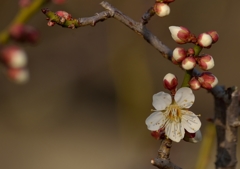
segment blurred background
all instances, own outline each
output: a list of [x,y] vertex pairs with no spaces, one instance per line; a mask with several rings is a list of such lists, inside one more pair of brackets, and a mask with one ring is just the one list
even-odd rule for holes
[[[160,142],[152,138],[145,124],[145,119],[150,115],[152,107],[152,95],[160,91],[168,92],[163,88],[162,79],[169,72],[178,76],[180,82],[185,74],[181,69],[165,59],[151,46],[138,35],[114,19],[110,19],[93,27],[84,27],[73,30],[62,28],[58,26],[48,27],[44,16],[40,11],[27,22],[41,31],[41,41],[36,45],[22,44],[28,55],[29,61],[28,66],[30,73],[30,81],[23,85],[18,85],[8,80],[4,74],[0,75],[0,165],[2,169],[73,169],[84,168],[91,169],[95,168],[102,169],[139,169],[154,168],[150,163],[151,159],[156,157]],[[238,76],[240,59],[237,52],[240,36],[239,8],[240,2],[226,1],[197,1],[182,0],[171,3],[171,14],[165,18],[153,17],[147,27],[165,44],[172,49],[178,46],[171,38],[168,27],[172,25],[186,27],[196,34],[216,29],[220,36],[220,40],[209,49],[203,49],[203,53],[211,54],[215,60],[215,68],[211,71],[219,78],[219,83],[229,87],[240,83]],[[194,169],[196,164],[201,145],[201,143],[192,144],[182,141],[178,143],[174,143],[171,152],[171,161],[185,169]],[[62,5],[54,5],[50,3],[44,6],[54,11],[61,10],[69,11],[74,18],[91,16],[103,10],[98,0],[68,0]],[[205,119],[213,117],[213,97],[202,89],[195,92],[196,100],[191,110],[197,114],[201,114],[203,139],[208,137],[205,129],[208,123]],[[139,22],[142,15],[155,2],[146,0],[108,0],[112,5]],[[17,0],[1,0],[0,11],[1,20],[0,29],[6,28],[19,9]],[[213,168],[215,160],[215,146],[211,145],[211,154],[207,154],[208,169]],[[186,44],[185,48],[192,46]]]

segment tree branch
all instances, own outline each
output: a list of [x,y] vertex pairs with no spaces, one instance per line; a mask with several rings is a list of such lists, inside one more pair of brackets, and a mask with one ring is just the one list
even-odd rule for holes
[[160,169],[181,169],[181,168],[175,165],[170,161],[169,157],[172,144],[172,141],[169,139],[166,138],[161,140],[160,147],[158,151],[158,157],[153,160],[151,160],[152,165],[153,165],[159,168]]
[[[216,123],[217,141],[217,159],[215,165],[216,165],[216,169],[234,169],[236,168],[237,160],[236,156],[237,140],[237,135],[238,131],[237,127],[239,126],[238,115],[239,117],[238,111],[239,113],[239,96],[238,91],[236,87],[231,87],[233,88],[228,88],[223,95],[223,97],[217,98],[219,97],[214,96],[215,104],[215,121],[221,122],[221,126]],[[224,90],[224,87],[221,88]]]
[[[210,90],[210,91],[214,97],[215,103],[215,121],[217,133],[217,154],[216,169],[236,169],[236,153],[237,131],[236,127],[240,125],[240,121],[237,121],[238,117],[239,107],[238,92],[236,88],[230,88],[227,90],[222,86],[217,85],[217,86]],[[61,22],[61,18],[53,12],[47,9],[42,9],[43,13],[47,16],[49,20],[58,24],[64,27],[73,28],[71,29],[89,25],[94,27],[98,22],[107,20],[109,18],[113,18],[119,21],[125,25],[136,33],[142,37],[151,45],[163,55],[166,59],[171,60],[172,54],[172,50],[166,46],[153,34],[146,28],[146,25],[154,14],[152,6],[142,17],[142,21],[140,22],[135,21],[122,13],[122,12],[112,6],[107,2],[100,2],[101,6],[107,10],[99,13],[94,16],[76,19],[72,19]],[[163,139],[160,146],[159,151],[159,156],[150,162],[160,169],[182,169],[179,167],[170,162],[169,157],[170,148],[172,143],[167,139]],[[195,75],[200,74],[199,70],[193,69],[192,74]]]

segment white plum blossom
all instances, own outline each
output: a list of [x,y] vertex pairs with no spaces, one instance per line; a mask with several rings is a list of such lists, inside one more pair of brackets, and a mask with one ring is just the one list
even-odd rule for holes
[[191,89],[187,87],[181,87],[176,93],[173,99],[170,94],[164,92],[160,92],[156,94],[153,95],[153,106],[154,106],[156,110],[147,118],[145,122],[147,126],[150,131],[156,131],[160,129],[165,128],[165,133],[168,138],[176,142],[178,142],[182,139],[183,139],[185,134],[185,130],[190,133],[195,133],[200,129],[201,125],[201,123],[197,115],[187,109],[189,108],[193,105],[195,98],[194,94],[193,94]]

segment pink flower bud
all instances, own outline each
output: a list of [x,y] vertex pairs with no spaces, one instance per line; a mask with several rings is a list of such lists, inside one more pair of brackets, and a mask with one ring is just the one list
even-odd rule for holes
[[58,5],[61,4],[65,3],[66,0],[52,0],[53,3]]
[[194,90],[198,90],[201,86],[200,82],[194,77],[189,81],[190,88]]
[[218,80],[212,73],[208,72],[203,72],[198,78],[198,80],[203,88],[207,89],[211,89],[217,85],[218,81]]
[[20,48],[16,46],[9,46],[7,47],[3,49],[2,48],[1,55],[1,59],[4,63],[7,66],[11,68],[21,68],[26,66],[27,62],[27,57],[25,52]]
[[178,81],[176,76],[170,73],[168,73],[163,79],[163,83],[165,88],[169,90],[175,90],[178,84]]
[[177,43],[182,44],[189,42],[189,38],[191,37],[191,33],[190,32],[187,28],[183,27],[175,26],[170,26],[169,29],[171,33],[172,38],[177,42]]
[[155,3],[154,8],[155,13],[160,17],[162,17],[166,16],[170,14],[170,8],[167,4],[163,3]]
[[23,83],[27,82],[29,78],[29,74],[28,70],[24,69],[14,69],[10,68],[7,73],[9,78],[15,82],[20,84]]
[[22,41],[23,39],[24,29],[24,25],[22,24],[16,24],[12,26],[9,31],[11,38],[16,39],[14,40]]
[[206,32],[212,37],[212,41],[214,41],[211,43],[216,43],[218,41],[219,37],[218,33],[215,31],[208,31],[210,32]]
[[201,69],[204,70],[208,70],[213,68],[214,66],[214,60],[212,56],[207,54],[206,54],[202,56],[200,56],[197,60],[197,62]]
[[186,55],[186,50],[185,52],[184,48],[182,48],[178,47],[174,49],[173,52],[173,56],[172,56],[176,62],[181,62],[185,59]]
[[71,20],[72,18],[71,14],[67,13],[69,12],[62,11],[58,11],[54,13],[57,15],[58,15],[58,16],[63,18],[67,20]]
[[26,7],[28,7],[31,3],[32,0],[19,0],[19,6],[23,8]]
[[11,38],[17,41],[24,42],[28,41],[28,42],[32,43],[36,43],[38,41],[39,37],[39,33],[34,27],[27,25],[20,24],[16,24],[11,27],[9,31]]
[[185,70],[190,70],[194,68],[196,64],[196,61],[194,57],[192,56],[190,56],[186,58],[182,61],[182,68]]
[[35,43],[38,42],[40,35],[39,31],[35,28],[31,26],[27,25],[29,26],[25,26],[24,32],[25,36],[25,40],[31,43]]
[[212,38],[209,34],[205,33],[201,33],[198,37],[198,43],[201,47],[205,47],[206,48],[211,46],[212,44]]

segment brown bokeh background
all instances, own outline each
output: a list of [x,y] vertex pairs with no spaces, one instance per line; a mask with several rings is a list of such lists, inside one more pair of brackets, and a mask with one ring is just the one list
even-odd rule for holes
[[[162,57],[156,50],[140,37],[116,20],[110,19],[93,27],[85,27],[74,30],[65,29],[58,26],[48,27],[44,16],[40,11],[28,21],[41,31],[41,40],[38,45],[33,46],[26,44],[22,45],[29,56],[29,67],[31,79],[26,85],[17,85],[7,80],[3,73],[0,77],[0,168],[5,169],[73,169],[82,168],[91,169],[95,168],[102,169],[139,169],[154,168],[150,163],[151,158],[156,157],[159,143],[151,137],[145,125],[145,119],[151,112],[152,94],[163,90],[162,79],[166,73],[170,72],[176,74],[181,82],[183,75],[183,71]],[[171,3],[171,15],[165,18],[153,17],[148,25],[149,29],[164,43],[171,48],[178,46],[171,38],[168,27],[172,25],[187,27],[196,34],[211,30],[217,30],[221,39],[210,49],[204,49],[203,53],[209,53],[214,57],[216,66],[212,71],[219,78],[219,83],[227,86],[238,85],[240,81],[238,77],[240,59],[238,54],[240,34],[239,9],[240,1],[209,1],[184,0]],[[174,143],[171,153],[171,160],[178,165],[187,169],[194,169],[201,143],[190,144],[183,141],[179,143]],[[66,4],[57,6],[52,4],[45,5],[52,10],[65,10],[71,13],[73,17],[84,17],[92,15],[103,10],[98,0],[67,0]],[[146,0],[108,0],[111,4],[134,19],[139,20],[141,16],[154,2]],[[213,97],[204,90],[195,91],[196,101],[191,110],[200,115],[203,122],[202,133],[207,125],[206,119],[213,117]],[[18,10],[17,0],[1,0],[0,11],[1,20],[0,29],[6,28]],[[215,149],[213,146],[208,168],[213,168],[215,159]]]

